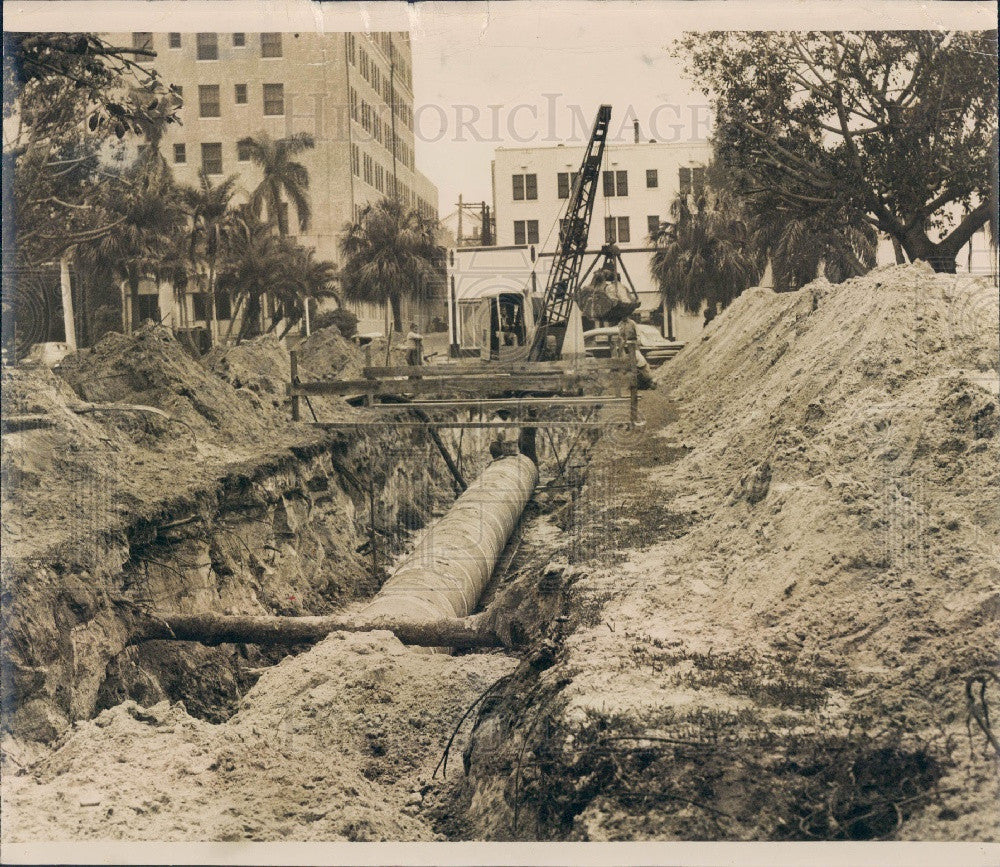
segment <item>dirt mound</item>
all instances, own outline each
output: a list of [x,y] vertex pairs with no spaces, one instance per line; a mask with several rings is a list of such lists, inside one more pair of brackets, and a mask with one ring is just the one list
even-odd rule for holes
[[360,377],[364,361],[364,354],[355,344],[344,338],[334,325],[314,332],[297,345],[300,356],[301,377],[316,379],[355,379]]
[[503,656],[456,657],[411,653],[386,633],[333,636],[305,654],[287,659],[265,673],[243,701],[243,709],[225,724],[215,726],[188,716],[182,706],[164,702],[145,709],[129,701],[75,727],[61,747],[26,774],[5,774],[4,841],[87,839],[185,841],[433,840],[438,835],[417,813],[425,796],[448,783],[431,775],[458,717],[488,685],[511,670],[513,661]]
[[558,662],[535,683],[517,683],[490,722],[497,748],[473,749],[472,820],[491,834],[582,839],[861,839],[884,838],[996,839],[997,761],[975,723],[967,740],[965,678],[997,669],[996,634],[1000,609],[996,492],[1000,479],[997,292],[987,281],[937,274],[919,265],[882,269],[836,286],[820,280],[790,295],[755,289],[742,296],[659,374],[660,388],[640,403],[647,427],[600,442],[588,467],[588,486],[574,506],[574,531],[562,546],[579,574],[567,591],[572,620]]
[[[59,371],[79,395],[88,401],[148,404],[165,411],[202,439],[243,440],[258,438],[282,420],[275,407],[268,406],[266,412],[242,399],[235,391],[239,386],[225,380],[187,353],[168,328],[161,326],[148,326],[130,336],[110,334],[94,347],[66,359]],[[271,374],[257,350],[250,365],[244,362],[243,371],[255,364],[258,370],[256,376],[246,376],[253,382]],[[266,360],[273,363],[283,350],[274,340],[274,350]],[[162,426],[156,434],[178,436],[176,427],[170,434]],[[238,347],[229,351],[236,356],[241,351]],[[244,358],[252,353],[243,350]]]
[[281,414],[285,414],[286,388],[290,380],[290,365],[288,352],[274,335],[266,335],[237,345],[213,347],[201,360],[205,367],[232,387],[254,407]]

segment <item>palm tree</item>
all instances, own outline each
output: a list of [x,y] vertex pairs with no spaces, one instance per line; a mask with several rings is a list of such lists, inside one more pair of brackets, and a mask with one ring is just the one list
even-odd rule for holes
[[262,131],[255,137],[247,137],[240,140],[238,145],[245,149],[251,161],[260,168],[263,176],[261,182],[251,194],[250,204],[253,214],[259,218],[266,208],[268,222],[277,225],[280,236],[287,236],[289,227],[286,214],[282,205],[282,193],[286,196],[294,206],[301,231],[307,230],[311,216],[311,210],[308,198],[309,175],[305,166],[293,158],[316,145],[313,137],[306,133],[297,133],[285,138],[275,140]]
[[391,199],[383,199],[362,209],[357,222],[346,224],[339,246],[344,259],[340,275],[342,291],[346,299],[373,304],[386,305],[391,309],[394,330],[402,331],[402,303],[404,298],[418,296],[438,273],[435,263],[440,257],[440,249],[435,240],[436,225],[433,221]]
[[770,256],[774,291],[793,291],[812,281],[821,271],[831,283],[839,283],[849,278],[867,273],[876,263],[877,235],[873,227],[864,220],[839,219],[835,225],[825,220],[822,224],[810,217],[790,217],[780,212],[770,211],[757,217],[752,243],[761,254]]
[[261,222],[248,206],[242,206],[234,212],[220,261],[216,286],[223,291],[228,291],[236,299],[226,340],[231,336],[234,325],[242,312],[237,343],[258,330],[262,307],[262,299],[267,292],[272,291],[280,294],[289,282],[289,274],[294,270],[293,243],[274,234],[269,225]]
[[651,258],[650,271],[659,284],[665,303],[672,309],[679,304],[690,313],[696,313],[706,307],[706,322],[745,290],[760,280],[764,262],[751,244],[751,232],[738,202],[725,191],[717,192],[708,190],[699,196],[678,196],[670,207],[671,220],[660,225],[649,237],[656,249]]
[[215,186],[203,169],[199,174],[199,186],[182,188],[181,197],[191,219],[187,256],[193,271],[198,275],[202,264],[207,268],[207,284],[205,288],[209,296],[211,323],[212,330],[216,329],[216,278],[218,261],[226,232],[232,221],[231,203],[236,190],[237,176],[231,175]]
[[157,160],[141,160],[122,174],[120,186],[114,186],[108,196],[107,208],[123,219],[115,230],[86,245],[91,255],[106,262],[118,279],[128,284],[131,300],[131,328],[139,326],[139,283],[143,276],[158,275],[169,266],[176,237],[184,224],[184,213],[169,170],[162,170]]

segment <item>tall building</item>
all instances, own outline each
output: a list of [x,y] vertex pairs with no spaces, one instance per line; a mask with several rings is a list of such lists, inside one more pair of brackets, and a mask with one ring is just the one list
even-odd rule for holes
[[[202,169],[216,181],[236,174],[241,198],[245,199],[261,180],[261,174],[238,140],[264,132],[276,139],[304,131],[314,137],[316,146],[297,157],[308,169],[312,218],[306,232],[300,232],[293,205],[287,204],[289,230],[305,245],[315,247],[317,259],[339,260],[337,244],[344,224],[354,219],[366,204],[396,193],[402,201],[437,219],[438,197],[436,186],[416,168],[413,122],[412,54],[408,32],[338,33],[236,33],[136,32],[128,34],[107,34],[108,41],[154,50],[157,57],[149,60],[167,84],[176,85],[184,102],[179,114],[182,124],[168,126],[160,146],[179,183],[195,185]],[[381,312],[369,309],[357,312],[380,325]]]
[[[712,155],[708,142],[637,142],[607,144],[590,229],[588,250],[598,251],[604,243],[616,243],[642,303],[641,311],[648,311],[660,305],[659,291],[649,272],[651,252],[648,235],[668,216],[670,204],[679,193],[691,191],[703,183],[704,171]],[[585,146],[497,148],[492,168],[497,245],[537,245],[543,270],[557,244],[559,219],[565,210],[574,178],[584,156]],[[701,318],[688,316],[675,312],[675,335],[680,339],[689,339],[701,326]]]

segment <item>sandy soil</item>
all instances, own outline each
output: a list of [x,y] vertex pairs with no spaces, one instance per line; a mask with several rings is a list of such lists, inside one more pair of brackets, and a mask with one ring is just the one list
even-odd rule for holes
[[[820,280],[794,294],[749,291],[660,373],[659,389],[642,398],[643,429],[605,437],[590,456],[584,496],[538,518],[525,536],[529,556],[508,594],[526,611],[542,587],[535,645],[507,684],[483,705],[463,757],[470,776],[429,790],[427,777],[464,708],[515,663],[495,655],[451,657],[408,653],[386,636],[334,638],[264,674],[231,721],[213,727],[164,704],[147,710],[124,704],[74,728],[57,750],[4,782],[4,834],[13,839],[121,837],[131,839],[432,839],[438,826],[459,839],[997,839],[998,762],[975,723],[967,736],[966,677],[997,671],[1000,424],[996,290],[988,284],[911,267],[883,269],[837,287]],[[996,708],[1000,688],[991,682],[986,699]]]
[[[560,548],[581,571],[566,590],[571,618],[555,666],[517,685],[492,720],[493,742],[513,744],[505,759],[485,743],[472,757],[483,766],[473,786],[482,805],[470,821],[491,837],[568,836],[575,839],[846,839],[856,838],[997,839],[998,759],[975,724],[968,739],[965,678],[997,671],[1000,444],[997,396],[997,289],[915,267],[884,269],[837,287],[820,280],[795,294],[749,291],[660,374],[660,389],[642,399],[646,428],[600,442],[589,466],[588,485]],[[1000,689],[992,682],[986,696],[995,709]]]
[[[103,712],[92,721],[77,723],[60,747],[26,773],[4,775],[4,841],[104,839],[187,841],[435,840],[439,836],[419,814],[423,799],[450,781],[432,775],[458,718],[483,690],[515,665],[503,655],[452,656],[410,652],[388,633],[333,636],[310,651],[269,669],[245,698],[242,709],[226,723],[217,726],[190,717],[178,703],[142,708],[131,702]],[[464,742],[461,733],[454,748],[459,754]]]

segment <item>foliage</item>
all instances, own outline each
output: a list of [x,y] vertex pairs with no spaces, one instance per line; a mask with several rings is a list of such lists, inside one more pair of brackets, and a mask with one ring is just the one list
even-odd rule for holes
[[650,271],[659,284],[668,306],[680,305],[689,312],[698,313],[704,304],[712,311],[725,307],[747,288],[760,281],[765,263],[752,246],[752,232],[738,201],[725,190],[714,192],[710,190],[700,196],[678,197],[671,205],[671,222],[662,223],[651,239],[656,249],[651,258]]
[[106,262],[119,280],[127,282],[133,299],[133,326],[138,325],[138,305],[139,283],[142,277],[151,274],[177,277],[173,266],[179,236],[185,224],[185,216],[178,191],[168,170],[159,170],[157,161],[139,161],[121,174],[122,183],[112,186],[105,203],[108,210],[120,215],[115,230],[80,244],[82,256]]
[[871,226],[897,240],[910,259],[924,259],[940,270],[953,270],[956,253],[996,212],[996,184],[990,180],[997,153],[997,103],[996,32],[925,31],[883,32],[722,32],[691,34],[676,43],[675,50],[686,58],[688,72],[713,100],[716,117],[716,155],[726,166],[739,167],[737,193],[790,221],[822,214],[861,214]]
[[155,143],[166,124],[177,122],[180,97],[163,83],[157,72],[139,61],[152,57],[152,52],[115,46],[92,34],[26,33],[4,35],[4,181],[11,184],[4,194],[5,262],[15,249],[20,265],[54,260],[73,245],[113,232],[121,225],[121,214],[109,213],[104,198],[114,199],[122,192],[111,188],[125,180],[120,173],[103,173],[100,156],[134,135]]
[[281,206],[283,193],[288,197],[295,209],[301,231],[307,230],[312,215],[308,197],[309,175],[305,166],[293,158],[315,146],[314,138],[306,133],[297,133],[285,138],[276,140],[262,132],[255,137],[240,139],[239,146],[245,148],[250,159],[262,172],[262,181],[251,194],[250,205],[255,216],[259,218],[266,209],[268,222],[277,225],[280,236],[288,235],[289,228],[284,210]]
[[393,199],[383,199],[365,207],[360,213],[358,221],[345,226],[340,248],[344,258],[341,273],[341,283],[344,296],[349,300],[373,304],[389,304],[392,310],[394,330],[402,331],[402,302],[404,298],[421,297],[438,276],[437,263],[442,252],[435,239],[436,223]]
[[333,326],[337,328],[341,335],[346,339],[352,338],[357,333],[358,317],[346,308],[338,308],[330,311],[325,311],[317,315],[313,321],[313,330],[319,330]]

